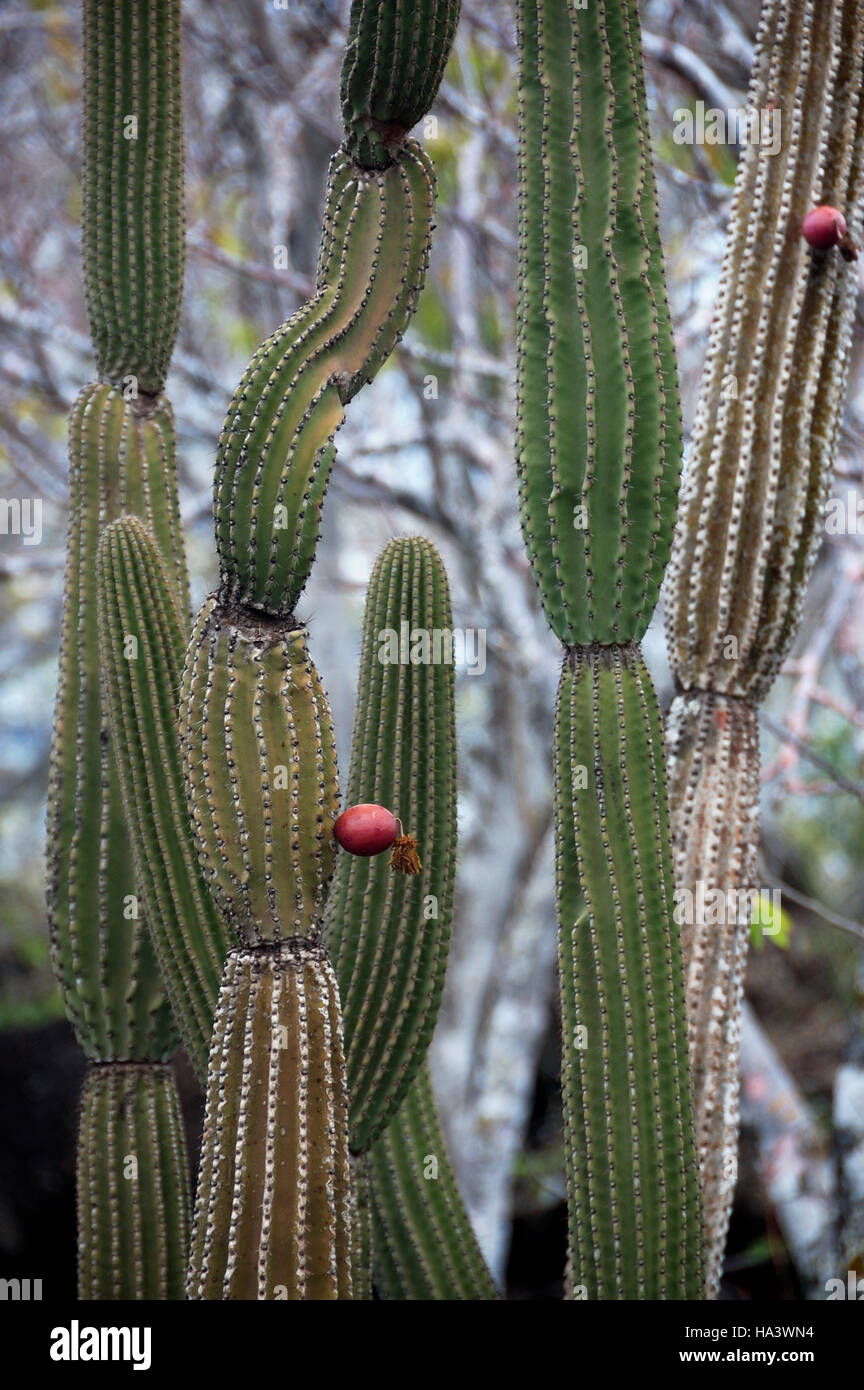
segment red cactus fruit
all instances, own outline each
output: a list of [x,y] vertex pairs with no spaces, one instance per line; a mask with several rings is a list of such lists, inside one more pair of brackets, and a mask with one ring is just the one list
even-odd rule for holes
[[391,848],[400,832],[397,819],[386,807],[373,803],[362,803],[344,810],[334,823],[333,834],[338,844],[347,851],[360,857],[371,857]]
[[802,223],[801,232],[807,242],[816,249],[825,250],[840,244],[846,236],[847,224],[843,213],[830,205],[820,205],[809,211]]

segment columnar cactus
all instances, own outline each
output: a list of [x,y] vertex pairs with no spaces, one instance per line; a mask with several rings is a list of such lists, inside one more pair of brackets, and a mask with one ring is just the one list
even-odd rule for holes
[[[325,896],[333,865],[338,789],[329,707],[294,612],[314,559],[321,507],[345,405],[378,370],[410,320],[424,280],[435,199],[432,164],[401,123],[408,110],[415,120],[435,94],[452,37],[456,5],[354,2],[342,88],[350,88],[345,147],[331,162],[316,293],[253,357],[231,402],[217,453],[213,503],[221,585],[199,614],[186,655],[180,705],[180,729],[187,801],[201,866],[222,914],[243,943],[226,961],[210,1059],[207,1117],[188,1286],[191,1297],[351,1298],[351,1207],[344,1062],[336,986],[321,945]],[[376,972],[384,993],[368,1006],[384,1010],[385,1023],[368,1029],[362,1007],[352,1025],[371,1050],[366,1070],[349,1061],[359,1098],[352,1122],[372,1133],[387,1122],[371,1080],[379,1068],[391,1110],[421,1059],[432,1018],[418,984],[436,1001],[444,955],[424,948],[418,965],[404,940],[405,960],[393,983],[408,994],[388,996],[387,971]],[[371,43],[378,58],[373,68],[355,68],[352,45]],[[407,1029],[387,1040],[407,996]],[[452,842],[430,845],[434,863],[444,862]],[[419,729],[433,724],[419,709],[410,711]],[[446,11],[452,23],[428,22]]]
[[[84,6],[84,196],[83,241],[88,307],[101,380],[83,390],[70,419],[70,515],[59,676],[49,788],[49,914],[54,965],[79,1041],[93,1065],[82,1110],[79,1155],[79,1243],[82,1298],[180,1296],[188,1215],[184,1150],[178,1139],[173,1078],[165,1067],[177,1042],[139,899],[103,697],[97,611],[96,562],[101,527],[125,512],[144,517],[163,558],[171,598],[182,608],[187,601],[174,472],[171,407],[160,394],[172,348],[183,275],[182,137],[178,0],[146,0],[140,4],[87,0]],[[144,1134],[144,1115],[153,1117],[153,1134]]]
[[[800,231],[810,209],[825,203],[844,213],[850,242],[860,242],[864,175],[864,4],[857,0],[789,4],[765,0],[748,106],[775,121],[781,139],[747,146],[740,160],[726,256],[694,430],[670,575],[667,632],[678,693],[670,712],[667,731],[676,869],[682,889],[725,894],[755,891],[759,784],[758,710],[795,638],[806,586],[818,551],[846,380],[857,277],[838,249],[812,250]],[[739,1026],[749,921],[696,921],[685,926],[690,1034],[695,1079],[697,1128],[704,1178],[709,1287],[717,1289],[736,1174]]]
[[562,1072],[569,1220],[568,1294],[588,1298],[697,1298],[702,1295],[700,1202],[690,1091],[680,943],[675,926],[661,727],[656,697],[638,646],[652,614],[671,545],[680,457],[680,427],[675,361],[665,291],[635,0],[598,0],[586,9],[565,0],[520,0],[519,320],[517,460],[524,536],[549,624],[566,649],[556,711],[555,763],[557,872],[563,1047]]
[[[391,807],[424,847],[421,872],[411,876],[391,873],[386,858],[342,855],[327,905],[327,937],[343,1000],[353,1151],[367,1151],[395,1113],[425,1055],[440,1001],[449,946],[455,872],[456,824],[456,751],[452,651],[433,652],[432,641],[452,641],[452,617],[446,574],[436,550],[421,537],[392,540],[375,562],[367,594],[347,799],[349,804],[372,802]],[[386,649],[407,622],[409,633],[428,635],[429,658],[413,663]]]
[[[446,572],[434,547],[420,537],[391,540],[375,562],[366,601],[348,791],[349,803],[373,802],[394,808],[424,847],[421,873],[407,877],[392,873],[384,857],[341,857],[327,906],[326,931],[343,1002],[348,1079],[351,1148],[359,1155],[368,1154],[375,1286],[382,1296],[428,1299],[491,1299],[497,1297],[450,1170],[424,1059],[443,987],[453,908],[456,834],[456,752],[451,608]],[[429,651],[417,649],[415,662],[397,649],[407,629],[412,644],[425,638]],[[365,1198],[366,1169],[358,1179]]]

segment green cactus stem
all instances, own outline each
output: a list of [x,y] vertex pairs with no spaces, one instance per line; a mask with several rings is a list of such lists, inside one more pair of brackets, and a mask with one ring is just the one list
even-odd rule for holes
[[248,945],[298,939],[316,940],[320,934],[326,890],[332,873],[335,850],[331,829],[338,811],[338,787],[333,730],[327,698],[307,649],[307,630],[246,610],[226,608],[214,595],[203,605],[188,650],[180,703],[180,739],[187,796],[201,867],[227,922]]
[[518,406],[516,453],[524,538],[548,620],[563,644],[640,640],[653,613],[672,538],[680,460],[681,431],[674,355],[656,213],[656,195],[644,96],[636,0],[600,0],[583,9],[559,0],[519,0],[520,71]]
[[387,1300],[442,1301],[492,1301],[499,1296],[476,1239],[451,1167],[437,1114],[427,1065],[424,1061],[390,1127],[371,1149],[370,1166],[373,1205],[374,1283],[380,1298]]
[[401,4],[380,4],[373,0],[356,0],[351,9],[347,47],[341,76],[341,98],[347,148],[353,159],[365,169],[385,169],[399,153],[407,133],[431,107],[441,82],[458,25],[461,6],[460,0],[408,0]]
[[83,54],[84,88],[83,135],[83,252],[87,307],[100,375],[118,386],[131,377],[142,395],[156,396],[164,385],[179,320],[185,264],[185,225],[183,201],[183,143],[179,3],[175,0],[83,0]]
[[673,916],[673,883],[662,757],[662,727],[653,686],[637,646],[577,648],[564,664],[556,714],[556,806],[564,1074],[562,1081],[566,1155],[570,1186],[570,1291],[591,1298],[681,1299],[699,1297],[701,1249],[688,1226],[688,1213],[698,1209],[698,1171],[686,1092],[687,1036],[679,938],[668,926]]
[[172,1071],[166,1066],[107,1063],[92,1066],[88,1074],[81,1103],[77,1173],[79,1249],[79,1295],[81,1299],[137,1300],[182,1299],[189,1238],[189,1199],[187,1164],[180,1107]]
[[[425,1054],[439,1006],[449,945],[455,871],[456,825],[456,753],[451,605],[445,569],[434,547],[422,538],[393,539],[377,559],[371,575],[365,610],[347,804],[370,801],[390,807],[419,842],[422,868],[418,875],[393,874],[386,855],[364,858],[341,852],[327,906],[326,937],[340,984],[348,1070],[352,1150],[366,1151],[392,1118]],[[399,649],[405,623],[412,637],[416,661]]]
[[334,456],[332,439],[343,418],[345,404],[375,375],[405,331],[424,283],[435,198],[434,170],[426,154],[413,140],[403,148],[398,162],[382,173],[366,173],[340,152],[331,164],[316,295],[255,352],[230,405],[219,443],[215,485],[216,538],[226,599],[277,614],[291,613],[308,578],[318,539],[320,512]]
[[[858,0],[789,5],[770,0],[763,7],[748,109],[773,115],[772,140],[749,144],[739,163],[729,237],[697,412],[672,561],[666,614],[671,663],[679,693],[670,714],[668,735],[677,873],[682,890],[705,895],[755,892],[758,837],[758,711],[797,635],[804,595],[818,553],[847,375],[858,277],[838,251],[813,251],[801,235],[802,220],[814,205],[828,204],[843,210],[852,242],[861,243],[864,183],[864,5]],[[688,1002],[700,1149],[704,1178],[710,1290],[718,1287],[737,1168],[740,1011],[749,932],[747,916],[732,922],[697,921],[687,936]]]
[[656,604],[674,526],[681,434],[674,350],[666,298],[635,0],[598,0],[585,9],[566,0],[518,0],[520,79],[518,395],[517,461],[524,536],[547,619],[566,649],[556,712],[555,763],[556,845],[562,1035],[562,1084],[569,1221],[568,1296],[609,1299],[701,1298],[701,1210],[684,1017],[682,960],[676,926],[659,717],[656,698],[638,647]]
[[58,688],[52,744],[49,795],[49,908],[53,964],[80,1043],[90,1059],[99,1061],[164,1060],[172,1054],[176,1039],[138,898],[131,847],[112,758],[100,681],[96,567],[100,525],[124,512],[140,512],[157,538],[174,600],[185,599],[186,577],[179,542],[170,409],[164,401],[141,413],[140,402],[127,402],[115,388],[98,384],[82,391],[71,414],[69,440],[71,497]]
[[351,1156],[352,1191],[351,1220],[351,1260],[353,1295],[354,1301],[373,1301],[372,1269],[373,1265],[373,1203],[368,1154]]
[[263,1299],[318,1300],[351,1298],[351,1178],[347,1140],[347,1106],[336,979],[320,947],[284,944],[278,947],[233,951],[227,959],[214,1028],[194,1232],[186,1295],[193,1299]]
[[206,1078],[212,1024],[225,956],[235,940],[216,910],[202,874],[186,806],[176,710],[183,662],[182,628],[167,576],[151,534],[139,517],[126,516],[104,528],[99,545],[98,562],[100,651],[113,748],[146,916],[176,1022],[199,1080]]

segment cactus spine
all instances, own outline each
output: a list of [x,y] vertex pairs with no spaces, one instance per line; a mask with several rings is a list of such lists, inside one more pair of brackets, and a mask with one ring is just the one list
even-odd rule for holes
[[[314,558],[321,508],[344,406],[380,368],[411,316],[424,281],[434,200],[432,164],[399,123],[406,110],[421,111],[434,96],[449,48],[457,6],[444,6],[453,23],[430,23],[444,9],[434,0],[416,4],[354,2],[351,23],[352,42],[373,45],[379,61],[364,77],[349,50],[343,82],[353,92],[344,148],[331,161],[316,294],[254,354],[229,407],[217,454],[214,513],[221,586],[200,612],[186,655],[180,705],[180,731],[187,801],[200,863],[220,909],[243,943],[227,959],[210,1057],[207,1118],[188,1286],[192,1297],[351,1298],[351,1178],[343,1110],[346,1087],[335,979],[319,943],[326,890],[332,872],[338,791],[329,709],[294,612]],[[396,1051],[389,1082],[398,1086],[409,1061]],[[386,1038],[372,1047],[375,1065],[388,1061]],[[386,156],[368,131],[386,134]],[[276,1120],[280,1105],[293,1120],[288,1126]]]
[[556,712],[555,764],[557,872],[563,1037],[562,1078],[569,1215],[568,1292],[594,1298],[700,1298],[701,1219],[689,1082],[680,944],[673,921],[673,892],[659,710],[638,646],[653,612],[671,543],[680,457],[680,428],[674,353],[666,299],[635,0],[598,0],[586,10],[566,0],[521,0],[517,8],[520,52],[520,267],[517,458],[524,535],[548,621],[566,649]]
[[[79,1041],[93,1064],[81,1113],[79,1229],[81,1297],[114,1297],[121,1288],[131,1296],[182,1296],[178,1242],[185,1242],[187,1208],[185,1158],[177,1137],[175,1084],[165,1066],[176,1045],[174,1029],[142,915],[103,698],[97,615],[96,566],[100,528],[127,511],[144,517],[164,560],[173,601],[186,605],[186,577],[179,532],[170,405],[159,395],[172,346],[183,274],[182,137],[178,6],[175,0],[112,4],[87,0],[84,7],[84,196],[83,241],[88,310],[102,379],[81,392],[70,419],[70,514],[59,676],[49,785],[49,912],[54,967]],[[125,1172],[121,1155],[142,1149],[137,1180]],[[140,1122],[142,1113],[153,1116],[154,1139],[145,1147]]]
[[[694,430],[671,569],[667,629],[678,695],[670,712],[667,731],[676,869],[683,890],[755,891],[758,832],[758,710],[796,636],[806,586],[816,557],[846,379],[855,297],[855,274],[837,252],[812,252],[799,234],[803,217],[816,204],[827,203],[844,210],[852,240],[860,242],[864,162],[864,104],[861,100],[864,54],[864,5],[858,0],[790,6],[767,0],[762,17],[748,106],[760,113],[772,108],[780,133],[779,150],[748,144],[739,164],[729,238]],[[690,1042],[694,1065],[698,1138],[703,1165],[710,1288],[719,1281],[736,1171],[738,1104],[738,1035],[749,922],[692,923],[686,932]]]

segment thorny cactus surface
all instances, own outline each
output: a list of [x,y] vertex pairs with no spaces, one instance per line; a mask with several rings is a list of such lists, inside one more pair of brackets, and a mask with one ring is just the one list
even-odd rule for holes
[[82,1298],[180,1296],[188,1220],[187,1176],[172,1076],[165,1066],[176,1046],[175,1032],[141,907],[102,690],[104,672],[99,643],[96,571],[100,529],[125,512],[144,517],[165,566],[167,590],[182,609],[188,599],[175,484],[172,414],[160,393],[174,338],[183,275],[182,132],[178,3],[173,0],[147,0],[137,5],[86,0],[84,11],[84,212],[82,229],[88,308],[101,379],[81,392],[69,420],[70,510],[58,691],[52,744],[48,818],[49,910],[54,967],[79,1041],[92,1063],[81,1114],[79,1152],[79,1273]]
[[700,1199],[691,1103],[680,943],[673,919],[673,890],[660,718],[656,697],[638,647],[653,611],[671,544],[680,456],[680,425],[674,353],[665,293],[635,0],[599,0],[584,8],[565,0],[520,0],[519,325],[517,460],[525,541],[548,621],[566,649],[556,711],[555,760],[557,873],[562,1024],[562,1077],[569,1218],[568,1294],[593,1298],[697,1298],[702,1296]]
[[[825,203],[844,211],[851,240],[860,243],[864,170],[864,5],[858,0],[803,1],[795,6],[767,0],[762,17],[748,106],[778,123],[780,142],[747,145],[741,157],[722,278],[694,429],[670,574],[667,632],[678,693],[666,727],[678,885],[694,895],[756,893],[759,763],[757,712],[796,636],[806,586],[818,551],[846,379],[855,300],[855,272],[837,250],[811,250],[800,231],[808,210]],[[749,927],[748,915],[726,913],[723,920],[685,924],[688,1005],[698,1140],[703,1168],[709,1286],[713,1292],[719,1280],[737,1167],[739,1025]]]
[[391,540],[375,563],[366,602],[348,792],[349,802],[373,801],[397,807],[424,847],[422,872],[410,878],[392,874],[384,858],[341,858],[327,907],[326,932],[343,999],[349,1087],[350,1134],[360,1195],[368,1210],[375,1286],[385,1299],[491,1300],[497,1296],[452,1175],[424,1058],[438,1007],[446,963],[453,907],[456,833],[456,748],[452,659],[407,664],[380,660],[381,634],[408,632],[452,640],[452,617],[446,572],[436,550],[421,537]]
[[[332,873],[338,790],[329,708],[306,646],[306,631],[293,614],[315,556],[321,506],[334,456],[333,439],[348,401],[374,376],[409,322],[425,278],[435,192],[431,162],[405,129],[434,97],[451,43],[458,6],[434,3],[374,5],[355,0],[343,74],[346,144],[331,162],[315,295],[254,354],[231,403],[217,451],[214,510],[221,582],[196,621],[183,670],[180,729],[187,800],[202,869],[223,915],[243,941],[226,962],[210,1058],[208,1106],[188,1289],[194,1297],[351,1298],[350,1253],[372,1250],[359,1217],[367,1186],[360,1171],[352,1199],[347,1129],[349,1103],[354,1143],[364,1148],[386,1124],[420,1062],[434,1020],[448,937],[419,932],[420,955],[407,931],[398,932],[400,902],[413,903],[415,932],[418,897],[391,884],[372,924],[399,951],[345,996],[349,1046],[356,1033],[364,1045],[349,1052],[347,1087],[335,980],[320,943],[327,887]],[[447,738],[421,703],[404,704],[398,685],[382,694],[384,721],[416,751],[424,735]],[[453,839],[445,831],[452,808],[428,805],[427,834],[435,884],[446,884]],[[368,1270],[357,1270],[357,1292],[369,1292]],[[286,1104],[294,1120],[286,1126],[275,1117]],[[310,1200],[313,1165],[322,1165]]]

